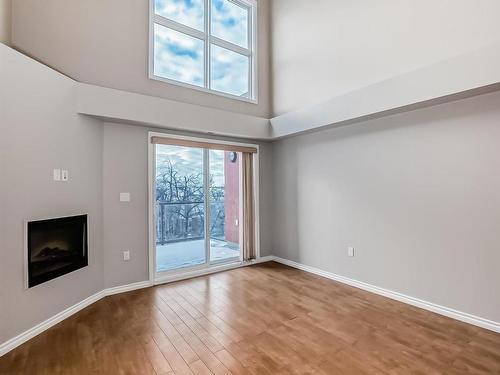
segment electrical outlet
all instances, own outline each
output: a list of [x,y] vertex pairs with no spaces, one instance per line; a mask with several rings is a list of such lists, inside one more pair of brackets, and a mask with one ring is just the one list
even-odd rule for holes
[[131,196],[129,192],[121,192],[120,195],[120,202],[130,202],[131,200]]
[[354,257],[354,247],[348,247],[348,256],[350,257]]
[[70,179],[69,178],[68,170],[61,170],[61,181],[66,182]]
[[130,251],[126,250],[128,251],[124,251],[123,254],[123,260],[125,261],[129,261],[130,259]]

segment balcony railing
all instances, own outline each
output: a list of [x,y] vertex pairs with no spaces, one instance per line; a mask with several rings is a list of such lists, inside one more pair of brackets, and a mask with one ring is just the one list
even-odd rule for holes
[[[155,206],[156,228],[156,244],[161,245],[175,242],[204,239],[205,235],[205,205],[203,201],[193,202],[157,202]],[[224,227],[225,214],[224,207],[224,200],[210,203],[210,209],[209,234],[210,238],[225,240]]]

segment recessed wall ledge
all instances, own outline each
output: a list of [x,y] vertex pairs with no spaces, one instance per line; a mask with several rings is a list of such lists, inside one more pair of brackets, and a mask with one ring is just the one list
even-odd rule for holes
[[[119,122],[199,133],[269,141],[332,127],[352,124],[362,121],[435,105],[500,90],[500,44],[496,44],[401,75],[374,84],[333,98],[326,102],[269,119],[257,117],[155,97],[73,81],[77,92],[77,112],[112,122]],[[0,50],[16,51],[0,43]]]
[[139,94],[82,83],[77,83],[77,113],[88,115],[113,122],[118,121],[143,126],[151,126],[168,129],[200,133],[209,133],[218,135],[261,140],[268,140],[271,136],[270,120],[268,119],[221,110],[155,97]]
[[347,125],[366,120],[431,106],[490,92],[500,90],[500,44],[495,44],[418,69],[333,98],[326,102],[279,116],[271,119],[272,132],[271,137],[277,139],[331,127]]

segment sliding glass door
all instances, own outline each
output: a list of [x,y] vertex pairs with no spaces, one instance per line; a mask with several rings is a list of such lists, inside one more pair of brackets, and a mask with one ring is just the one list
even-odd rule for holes
[[240,158],[238,153],[183,146],[156,144],[155,149],[155,227],[156,249],[156,272],[160,273],[189,268],[202,267],[215,263],[231,262],[240,259]]
[[209,199],[210,221],[209,231],[210,243],[210,261],[213,263],[239,259],[240,255],[240,243],[239,216],[240,212],[239,208],[240,202],[240,171],[238,153],[215,150],[209,150],[208,154],[209,158],[209,169],[210,173],[209,184]]

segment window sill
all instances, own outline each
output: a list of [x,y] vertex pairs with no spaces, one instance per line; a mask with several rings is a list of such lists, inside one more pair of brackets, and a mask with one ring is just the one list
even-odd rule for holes
[[171,271],[157,272],[153,281],[153,285],[158,285],[192,278],[211,274],[242,267],[249,265],[253,263],[236,260],[222,263],[201,265],[201,266],[194,268],[180,269]]
[[223,97],[229,99],[245,102],[257,105],[258,103],[258,99],[252,99],[230,94],[225,93],[218,91],[181,82],[161,77],[157,76],[153,74],[149,74],[149,79],[173,85],[190,89],[206,93]]

